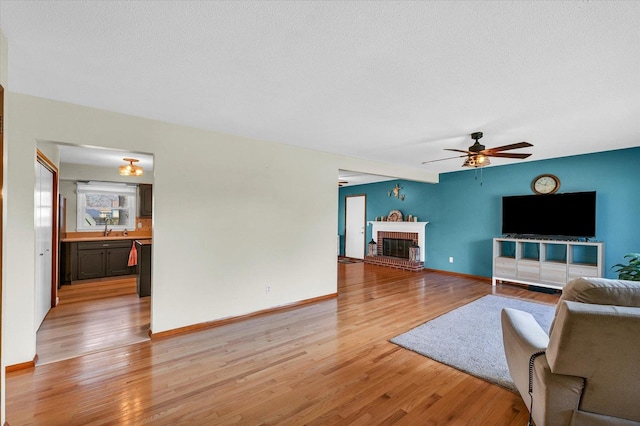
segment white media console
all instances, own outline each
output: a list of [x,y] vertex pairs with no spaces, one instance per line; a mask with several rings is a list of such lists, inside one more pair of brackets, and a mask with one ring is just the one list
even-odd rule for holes
[[604,242],[594,242],[534,239],[501,238],[493,238],[493,268],[492,285],[495,286],[497,281],[504,281],[557,289],[562,289],[568,281],[578,277],[602,277],[604,265]]

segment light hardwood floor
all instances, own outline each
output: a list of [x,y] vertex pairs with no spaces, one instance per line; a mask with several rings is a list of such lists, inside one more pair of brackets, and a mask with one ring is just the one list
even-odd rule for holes
[[58,292],[60,300],[58,306],[50,310],[37,333],[36,344],[37,366],[95,352],[149,340],[148,334],[150,322],[150,297],[139,298],[136,292],[136,275],[114,278],[83,281],[79,284],[63,285]]
[[[519,395],[389,343],[388,339],[442,314],[492,292],[490,282],[433,272],[414,273],[360,263],[346,264],[338,263],[339,285],[337,298],[191,333],[102,351],[7,374],[7,419],[10,425],[96,425],[100,424],[209,425],[227,424],[348,425],[394,424],[411,425],[524,425],[529,415]],[[532,292],[518,286],[498,285],[494,293],[555,304],[559,296]]]

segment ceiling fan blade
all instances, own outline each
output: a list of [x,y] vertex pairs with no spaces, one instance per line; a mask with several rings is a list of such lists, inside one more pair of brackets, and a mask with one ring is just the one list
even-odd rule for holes
[[477,153],[475,153],[470,151],[465,150],[453,149],[443,149],[445,150],[457,152],[461,152],[469,155],[473,155]]
[[433,160],[422,162],[422,164],[424,164],[441,161],[453,159],[458,158],[466,157],[468,155],[462,155],[464,156],[460,156],[445,158],[441,159]]
[[518,142],[520,143],[516,143],[508,145],[492,148],[486,149],[483,151],[488,152],[496,152],[514,149],[529,147],[532,147],[533,145],[527,142]]
[[484,155],[491,157],[511,158],[518,159],[523,159],[527,158],[533,154],[527,153],[529,154],[521,153],[484,153]]

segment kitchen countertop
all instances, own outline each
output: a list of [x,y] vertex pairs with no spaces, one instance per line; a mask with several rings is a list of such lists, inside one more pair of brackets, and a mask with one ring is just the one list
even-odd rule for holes
[[151,245],[152,243],[152,239],[148,239],[148,238],[146,239],[136,239],[136,243],[140,244],[141,245]]
[[133,236],[130,235],[126,236],[119,235],[121,236],[110,236],[104,237],[106,236],[79,237],[75,237],[65,238],[61,239],[61,242],[78,242],[101,241],[106,241],[129,240],[147,240],[151,241],[149,236],[139,236],[141,235]]

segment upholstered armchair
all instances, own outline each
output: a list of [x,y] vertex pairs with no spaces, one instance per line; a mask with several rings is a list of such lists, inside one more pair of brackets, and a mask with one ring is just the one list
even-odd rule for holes
[[503,339],[509,371],[516,386],[531,414],[536,426],[567,425],[640,425],[640,282],[594,278],[578,278],[567,284],[559,301],[549,335],[538,325],[533,316],[525,312],[505,308],[502,312]]

